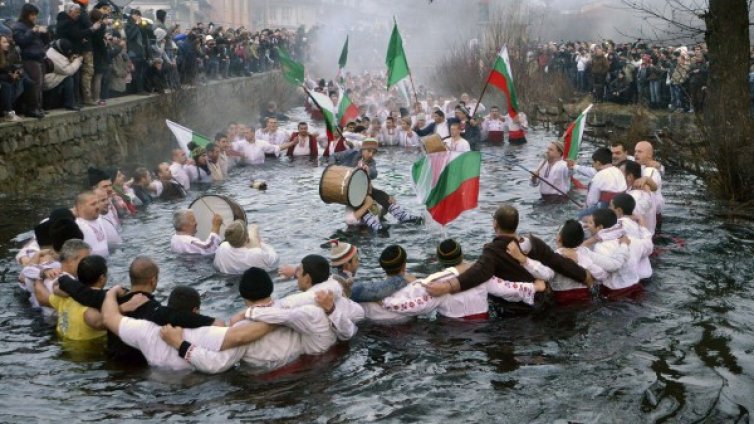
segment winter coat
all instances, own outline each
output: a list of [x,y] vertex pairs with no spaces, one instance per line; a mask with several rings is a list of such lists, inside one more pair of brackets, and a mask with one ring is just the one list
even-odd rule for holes
[[82,57],[78,57],[72,61],[67,57],[53,48],[49,48],[45,56],[51,61],[54,66],[53,72],[46,73],[44,76],[44,90],[50,90],[56,87],[66,78],[76,73],[82,64]]
[[596,54],[592,56],[591,63],[591,70],[592,74],[598,74],[605,75],[608,73],[610,66],[609,62],[604,54],[598,55]]
[[46,55],[47,45],[50,41],[50,37],[49,33],[33,32],[33,27],[24,22],[16,21],[12,26],[14,42],[21,50],[21,56],[22,60],[44,61]]

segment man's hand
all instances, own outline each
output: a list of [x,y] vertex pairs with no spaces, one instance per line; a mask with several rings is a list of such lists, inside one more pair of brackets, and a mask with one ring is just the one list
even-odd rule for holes
[[527,256],[523,254],[517,242],[512,240],[507,246],[506,251],[509,255],[519,262],[523,266],[527,260]]
[[330,315],[334,311],[335,305],[333,292],[329,290],[325,291],[317,291],[315,294],[315,302],[324,310],[326,314]]
[[166,325],[161,328],[160,332],[160,336],[167,344],[176,349],[179,349],[183,341],[183,329],[180,327],[175,327],[171,325]]
[[213,216],[212,221],[212,232],[219,234],[220,228],[221,227],[223,223],[223,219],[221,215],[215,213]]
[[134,311],[149,301],[148,297],[140,293],[135,294],[130,300],[124,303],[119,305],[119,309],[122,314],[126,314]]
[[627,235],[623,235],[620,239],[620,243],[623,244],[629,245],[631,244],[631,240],[630,239]]
[[573,169],[576,164],[576,162],[574,160],[568,159],[566,161],[568,169]]
[[295,277],[296,265],[293,265],[287,264],[285,265],[281,265],[278,270],[278,275],[289,279]]
[[589,289],[591,289],[595,282],[593,275],[587,270],[586,273],[586,279],[584,283]]
[[545,281],[541,279],[536,279],[533,284],[536,292],[543,292],[547,290],[547,285]]
[[431,283],[426,286],[426,289],[429,294],[434,297],[440,297],[452,293],[453,282],[458,280],[454,278],[448,280],[440,281]]
[[42,271],[41,275],[43,279],[54,279],[58,278],[61,274],[61,270],[59,269],[47,269],[43,271]]

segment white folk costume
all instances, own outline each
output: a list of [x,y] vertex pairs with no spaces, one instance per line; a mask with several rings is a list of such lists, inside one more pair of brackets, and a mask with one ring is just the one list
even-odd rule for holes
[[589,185],[586,200],[586,206],[591,207],[600,204],[606,205],[618,194],[626,192],[627,188],[625,177],[618,167],[607,165],[606,167],[597,172]]
[[278,266],[279,256],[272,247],[262,242],[260,247],[232,247],[229,242],[225,241],[216,249],[214,263],[215,268],[222,273],[237,275],[243,274],[246,270],[252,267],[257,267],[269,272],[276,270]]
[[419,136],[413,131],[408,131],[398,130],[398,145],[403,147],[410,148],[418,147],[420,144]]
[[[534,186],[539,186],[541,197],[545,200],[551,200],[562,199],[565,197],[562,193],[567,193],[570,189],[570,173],[566,162],[561,159],[552,163],[545,161],[539,168],[539,177],[531,183]],[[549,185],[540,181],[540,179],[545,180],[563,192],[559,192]]]
[[494,143],[500,143],[504,142],[505,120],[502,118],[495,119],[491,117],[487,117],[482,124],[481,128],[482,130],[482,137],[489,142]]
[[624,216],[619,218],[619,222],[629,238],[631,242],[629,248],[633,257],[636,261],[636,271],[640,280],[649,280],[652,276],[652,267],[649,258],[653,251],[654,247],[652,239],[652,235],[647,228],[641,226],[629,217]]
[[[36,293],[34,287],[36,281],[41,278],[44,271],[51,269],[55,269],[60,270],[61,264],[56,261],[51,261],[46,263],[37,265],[30,265],[23,268],[19,276],[21,287],[30,294],[29,300],[33,308],[41,308],[44,317],[50,317],[56,315],[56,309],[40,305],[36,297]],[[43,279],[43,283],[48,292],[53,293],[54,285],[58,278],[52,279]],[[70,275],[66,273],[61,273],[61,275]]]
[[84,235],[84,241],[90,246],[92,255],[98,255],[107,258],[109,254],[107,235],[105,228],[100,217],[94,220],[86,220],[80,217],[75,220]]
[[256,141],[250,143],[246,141],[239,143],[240,152],[243,156],[244,163],[251,165],[263,164],[265,160],[265,156],[268,154],[278,156],[280,155],[280,146],[272,144],[266,141],[257,139]]
[[653,235],[655,234],[657,219],[657,211],[654,196],[648,191],[640,189],[633,189],[626,192],[635,199],[634,215],[642,217],[644,222],[644,225],[649,232]]
[[444,141],[444,143],[448,151],[453,152],[467,152],[471,151],[470,145],[466,139],[462,138],[458,138],[456,141],[451,138]]
[[377,140],[381,146],[395,146],[399,145],[400,140],[399,135],[400,130],[398,128],[394,128],[390,129],[386,127],[383,127],[377,136]]
[[274,132],[269,132],[265,129],[258,129],[255,133],[255,139],[258,141],[262,140],[267,142],[272,145],[279,146],[286,143],[290,136],[286,131],[278,129]]
[[657,190],[652,193],[656,209],[656,213],[659,215],[662,214],[663,209],[665,201],[662,192],[662,172],[652,167],[642,166],[642,176],[651,178],[657,186]]
[[181,184],[185,190],[190,190],[190,178],[186,171],[186,165],[183,165],[177,162],[173,162],[170,166],[170,171],[173,178]]
[[185,170],[190,179],[191,183],[209,183],[213,182],[213,179],[211,173],[203,168],[197,165],[190,165],[185,167]]
[[[160,336],[161,326],[150,321],[123,317],[120,323],[118,333],[121,340],[128,345],[140,350],[146,359],[150,366],[176,371],[185,370],[195,370],[190,361],[184,360],[176,349],[164,342]],[[183,339],[193,345],[201,346],[213,352],[219,352],[229,327],[208,326],[191,329],[183,329]],[[232,362],[225,370],[229,369],[233,364]],[[218,370],[214,372],[222,372]]]
[[101,223],[106,233],[109,250],[111,251],[115,250],[115,248],[123,243],[120,233],[122,230],[122,226],[116,209],[111,200],[108,200],[108,213],[100,216]]
[[15,256],[15,260],[20,266],[22,263],[22,259],[31,259],[35,255],[41,250],[36,238],[32,238],[21,248]]
[[528,121],[526,116],[523,112],[519,112],[515,119],[510,117],[507,113],[504,117],[505,121],[505,129],[509,132],[508,139],[511,144],[521,144],[526,143],[526,132],[528,129]]
[[599,241],[593,246],[592,250],[584,250],[585,254],[597,265],[604,269],[609,274],[602,282],[600,289],[601,294],[609,299],[613,299],[635,295],[644,290],[639,282],[636,260],[627,244],[621,243],[620,239],[625,233],[620,223],[610,228],[600,230],[596,236]]
[[171,248],[175,253],[184,254],[190,254],[211,255],[215,253],[221,242],[220,236],[213,232],[208,237],[206,240],[201,240],[194,236],[186,234],[176,234],[172,236],[171,243]]
[[[590,289],[583,284],[561,274],[556,273],[550,281],[550,286],[555,300],[559,305],[563,305],[591,301],[592,296]],[[604,280],[608,275],[606,271],[594,263],[590,258],[588,249],[580,246],[576,249],[578,258],[577,264],[591,273],[595,280],[600,281]],[[558,248],[555,253],[563,255],[565,248]]]

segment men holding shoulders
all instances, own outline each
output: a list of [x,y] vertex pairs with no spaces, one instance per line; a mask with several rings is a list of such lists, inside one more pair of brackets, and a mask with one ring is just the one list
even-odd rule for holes
[[188,159],[186,153],[183,149],[173,149],[172,154],[172,162],[169,166],[169,169],[173,178],[180,183],[184,190],[190,190],[190,178],[185,168],[188,162]]
[[205,256],[214,254],[221,242],[219,234],[220,228],[223,223],[222,217],[218,214],[213,214],[211,232],[206,240],[201,240],[195,237],[198,225],[194,213],[189,209],[180,209],[173,213],[173,226],[176,232],[171,239],[171,248],[175,253],[184,254],[197,254]]
[[273,248],[260,240],[257,225],[248,226],[241,220],[236,220],[225,228],[225,241],[221,243],[215,254],[214,265],[217,270],[226,274],[240,275],[248,269],[254,267],[263,269],[269,272],[277,270],[279,259],[278,255]]
[[76,223],[80,228],[84,236],[84,240],[91,248],[91,253],[105,257],[109,257],[109,252],[107,236],[100,214],[100,210],[101,206],[99,197],[92,191],[86,191],[79,194],[76,199],[75,205]]

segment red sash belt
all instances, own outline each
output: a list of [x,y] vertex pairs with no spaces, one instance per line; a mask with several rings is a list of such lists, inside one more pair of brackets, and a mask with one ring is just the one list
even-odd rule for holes
[[566,305],[573,304],[590,302],[592,298],[589,288],[577,288],[579,289],[574,289],[562,291],[553,291],[553,296],[558,305]]
[[502,131],[490,131],[489,130],[487,139],[489,142],[498,143],[502,143],[504,140],[504,132]]
[[509,134],[509,139],[521,139],[525,138],[525,132],[522,130],[519,130],[515,131],[510,131]]
[[489,320],[489,315],[488,311],[483,313],[475,314],[465,316],[461,318],[461,320],[466,321],[484,321]]
[[617,289],[613,290],[605,286],[604,285],[600,286],[600,294],[608,300],[615,300],[623,298],[634,298],[639,296],[644,293],[644,287],[640,282],[622,289]]
[[614,192],[600,191],[600,195],[599,200],[602,202],[608,203],[617,195],[621,193]]

